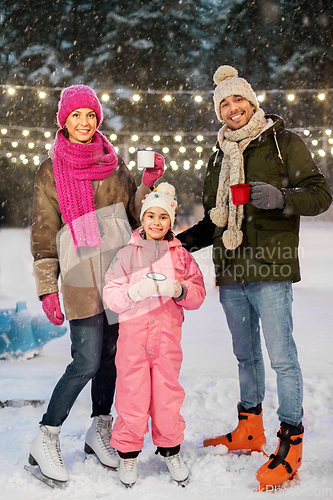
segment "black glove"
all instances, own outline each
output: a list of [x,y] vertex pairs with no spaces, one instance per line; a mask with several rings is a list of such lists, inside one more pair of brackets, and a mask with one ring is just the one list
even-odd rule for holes
[[250,193],[251,199],[250,201],[252,205],[260,209],[269,210],[278,208],[279,209],[283,209],[285,205],[285,198],[283,193],[277,188],[269,184],[262,182],[250,182],[249,184],[252,188]]

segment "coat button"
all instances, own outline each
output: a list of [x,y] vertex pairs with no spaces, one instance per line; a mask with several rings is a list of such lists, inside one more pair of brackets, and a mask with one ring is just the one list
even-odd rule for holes
[[151,324],[154,324],[154,320],[151,320]]

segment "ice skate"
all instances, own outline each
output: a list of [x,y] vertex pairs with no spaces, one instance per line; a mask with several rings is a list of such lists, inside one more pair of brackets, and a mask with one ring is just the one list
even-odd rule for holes
[[120,458],[120,462],[118,471],[120,480],[126,487],[131,488],[135,483],[137,479],[137,458]]
[[88,430],[86,435],[84,451],[88,454],[95,454],[101,463],[103,465],[110,468],[115,469],[119,467],[119,457],[117,451],[110,445],[110,441],[112,434],[112,423],[113,419],[111,415],[94,416],[91,427]]
[[250,453],[255,451],[258,452],[263,452],[266,445],[266,439],[263,424],[263,418],[261,404],[249,411],[245,410],[243,406],[239,403],[237,408],[239,422],[237,428],[230,433],[205,439],[203,443],[204,447],[223,445],[227,447],[229,451],[242,451]]
[[[30,466],[25,466],[25,469],[36,477],[52,487],[58,487],[63,488],[66,484],[69,478],[69,476],[62,459],[61,453],[59,436],[61,428],[60,426],[57,427],[41,425],[38,433],[31,445],[29,459]],[[39,471],[34,467],[39,466]]]
[[277,488],[284,482],[293,478],[294,477],[302,462],[302,447],[304,431],[304,427],[300,424],[296,427],[282,422],[280,430],[277,434],[279,441],[275,454],[270,455],[269,460],[262,466],[258,470],[256,476],[259,482],[258,491],[266,491]]
[[167,466],[171,476],[173,480],[175,480],[179,484],[184,487],[188,484],[189,471],[187,467],[182,460],[179,452],[170,456],[164,457]]

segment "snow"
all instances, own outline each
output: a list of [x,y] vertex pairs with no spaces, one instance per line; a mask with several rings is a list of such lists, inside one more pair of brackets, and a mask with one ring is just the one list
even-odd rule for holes
[[[211,249],[205,249],[194,254],[204,273],[208,294],[203,306],[197,311],[187,311],[183,331],[184,362],[179,377],[187,395],[182,410],[187,426],[181,453],[191,472],[190,484],[183,489],[171,481],[161,457],[154,454],[155,448],[148,433],[144,448],[138,459],[139,478],[137,483],[130,491],[119,484],[116,473],[101,467],[94,456],[86,457],[83,451],[85,433],[90,424],[90,388],[86,387],[79,397],[62,429],[61,438],[63,457],[71,477],[67,490],[53,490],[28,474],[22,468],[27,462],[30,444],[38,429],[38,424],[52,390],[70,359],[70,344],[68,334],[47,344],[40,355],[25,361],[0,361],[0,401],[16,400],[16,405],[0,408],[0,479],[1,497],[5,500],[109,499],[162,500],[166,499],[181,500],[262,498],[265,494],[285,498],[333,498],[333,445],[332,438],[333,416],[333,351],[331,338],[333,321],[333,222],[309,221],[303,219],[301,227],[301,259],[302,281],[294,286],[294,332],[304,377],[304,422],[305,429],[303,462],[297,477],[286,488],[273,493],[256,493],[256,469],[266,461],[262,454],[254,453],[250,456],[226,454],[224,447],[208,449],[202,447],[203,439],[213,434],[231,431],[237,423],[236,408],[239,396],[236,362],[232,353],[230,336],[214,283],[210,253]],[[13,308],[16,301],[26,300],[28,309],[42,314],[40,303],[36,300],[29,246],[29,229],[2,229],[0,233],[0,309]],[[267,438],[267,454],[274,453],[277,442],[278,421],[276,415],[277,402],[275,377],[266,356],[266,396],[264,404],[264,422]],[[42,400],[44,404],[22,406],[22,401],[31,399]]]

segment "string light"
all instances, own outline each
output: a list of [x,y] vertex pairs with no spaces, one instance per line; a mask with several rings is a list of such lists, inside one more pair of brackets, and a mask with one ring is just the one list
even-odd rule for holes
[[[208,132],[204,134],[188,132],[183,132],[175,136],[169,131],[160,131],[160,133],[142,132],[130,135],[124,132],[117,134],[108,132],[111,142],[120,141],[114,148],[122,154],[127,150],[131,155],[137,151],[134,147],[128,148],[127,142],[129,138],[134,142],[141,141],[142,147],[146,147],[147,142],[168,142],[168,136],[178,143],[184,142],[182,146],[168,146],[161,144],[163,154],[168,155],[187,154],[192,163],[187,159],[179,165],[186,170],[192,167],[198,170],[202,167],[203,163],[197,162],[193,154],[201,155],[206,151],[207,160],[209,154],[207,150],[216,151],[215,141],[216,131]],[[42,147],[49,151],[51,145],[35,138],[35,132],[41,132],[47,140],[56,134],[56,130],[51,131],[38,127],[27,128],[7,125],[6,127],[0,128],[2,148],[7,141],[16,151],[16,157],[5,151],[0,152],[14,162],[21,161],[26,165],[29,161],[27,157],[32,158],[32,149]],[[306,143],[316,149],[311,151],[312,156],[323,157],[329,153],[333,155],[333,141],[331,129],[322,127],[312,127],[308,129],[292,129],[296,132],[304,134]],[[294,91],[274,90],[258,93],[257,97],[259,102],[266,100],[268,94],[276,94],[285,95],[289,102],[295,101],[299,94],[310,93],[320,101],[324,101],[333,89],[322,91],[311,89],[301,89]],[[153,91],[149,89],[133,95],[137,102],[141,99],[140,94],[163,94],[162,98],[166,102],[171,102],[177,95],[188,94],[192,96],[196,102],[201,103],[205,94],[211,99],[212,91],[204,92],[200,95],[190,91],[171,91],[168,95],[161,91]],[[10,96],[14,96],[20,90],[34,90],[42,100],[51,94],[40,90],[36,87],[2,86]],[[17,140],[17,135],[11,138],[9,132],[16,130],[26,138],[33,132],[34,142],[30,142],[22,140]],[[109,94],[105,93],[100,95],[103,102],[107,102],[110,98]],[[175,162],[171,168],[176,171],[180,166]],[[27,155],[18,155],[25,146]],[[112,93],[124,93],[124,89],[112,91]],[[53,92],[63,88],[50,88],[49,91]],[[202,146],[196,145],[195,142],[201,142]],[[35,155],[33,160],[36,165],[36,155]],[[130,163],[127,156],[127,163]],[[212,135],[214,139],[210,139]],[[210,145],[214,142],[214,146]]]
[[138,94],[134,94],[132,97],[133,101],[138,102],[140,99],[140,95]]

